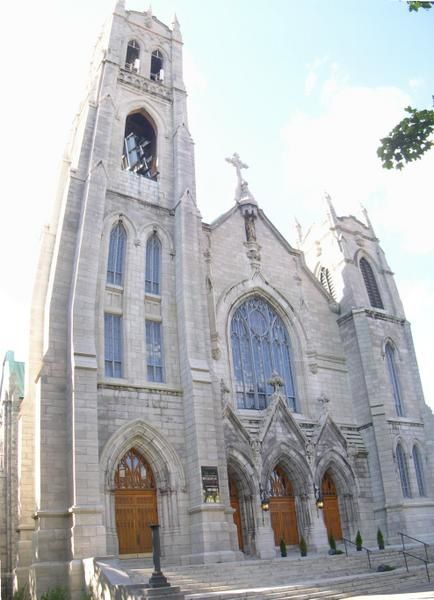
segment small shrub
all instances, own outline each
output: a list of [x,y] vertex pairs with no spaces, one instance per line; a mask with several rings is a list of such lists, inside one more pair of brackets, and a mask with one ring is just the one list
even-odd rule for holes
[[358,529],[355,540],[357,552],[362,550],[362,544],[363,542],[362,537],[359,530]]
[[307,556],[307,545],[303,535],[302,535],[300,539],[299,546],[301,556],[303,557]]
[[391,571],[395,569],[395,567],[390,565],[384,564],[380,564],[377,568],[377,572],[380,572]]
[[384,550],[385,547],[383,534],[382,533],[380,529],[378,527],[377,534],[377,542],[379,550]]
[[333,534],[331,532],[328,536],[328,540],[329,544],[331,550],[335,552],[332,553],[336,553],[336,541]]
[[282,557],[286,557],[287,555],[287,551],[286,544],[283,538],[280,541],[280,552]]
[[66,591],[65,588],[60,587],[56,587],[46,592],[41,596],[40,600],[67,600],[68,596]]
[[14,592],[13,596],[13,600],[30,600],[30,596],[27,585]]

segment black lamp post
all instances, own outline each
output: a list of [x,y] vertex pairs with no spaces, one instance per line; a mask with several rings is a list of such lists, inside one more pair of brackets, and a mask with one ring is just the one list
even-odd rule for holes
[[150,527],[152,531],[152,539],[153,555],[154,571],[151,576],[149,580],[149,585],[153,588],[166,587],[170,587],[170,583],[168,583],[167,579],[163,574],[161,570],[161,566],[160,559],[161,555],[160,544],[159,530],[160,526],[159,524],[151,524]]

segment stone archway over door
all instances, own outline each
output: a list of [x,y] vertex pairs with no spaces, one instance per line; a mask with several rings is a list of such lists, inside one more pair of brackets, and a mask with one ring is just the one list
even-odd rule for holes
[[332,534],[336,540],[342,539],[342,532],[339,509],[338,499],[336,491],[336,487],[332,477],[328,470],[323,477],[321,489],[324,503],[323,511],[325,527],[326,527],[328,535]]
[[116,524],[119,546],[119,554],[139,554],[152,552],[152,539],[150,525],[158,523],[156,488],[154,476],[148,463],[136,449],[131,448],[119,462],[115,476],[115,504]]
[[244,552],[241,517],[238,490],[236,482],[233,478],[229,476],[230,503],[232,508],[234,509],[233,517],[234,523],[237,527],[238,545],[240,550]]
[[292,485],[288,477],[281,467],[277,466],[274,470],[270,478],[270,484],[272,495],[269,503],[272,528],[274,533],[275,546],[278,546],[282,538],[287,545],[294,545],[299,543],[299,539],[294,497]]

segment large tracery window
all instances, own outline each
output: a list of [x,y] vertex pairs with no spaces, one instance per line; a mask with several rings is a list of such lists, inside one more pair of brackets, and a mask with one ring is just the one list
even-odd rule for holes
[[396,456],[401,485],[402,493],[405,498],[411,497],[411,492],[409,478],[407,463],[405,455],[403,450],[401,444],[398,444],[396,450]]
[[283,378],[284,384],[282,393],[286,396],[289,408],[295,412],[296,408],[294,382],[291,364],[291,348],[288,334],[283,322],[270,305],[257,295],[245,301],[236,311],[233,317],[231,325],[231,336],[238,409],[266,409],[268,402],[268,398],[274,393],[272,387],[267,383],[275,370]]
[[384,309],[384,307],[378,287],[372,267],[366,259],[363,256],[360,260],[359,264],[366,288],[371,306],[377,308]]

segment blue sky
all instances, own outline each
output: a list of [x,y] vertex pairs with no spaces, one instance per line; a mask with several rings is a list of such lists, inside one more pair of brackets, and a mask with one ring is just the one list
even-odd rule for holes
[[[197,196],[204,221],[210,221],[232,206],[235,183],[233,171],[223,159],[236,151],[250,167],[245,176],[260,206],[290,242],[295,243],[293,220],[295,215],[305,228],[324,214],[323,191],[328,190],[339,214],[360,214],[360,201],[365,205],[398,283],[413,331],[427,400],[434,407],[434,378],[429,360],[434,332],[434,237],[432,232],[434,152],[401,173],[383,171],[374,153],[379,141],[403,115],[404,105],[431,108],[434,89],[434,10],[410,14],[404,2],[397,0],[247,0],[154,0],[152,12],[169,25],[176,11],[184,39],[185,78],[189,94],[190,129],[196,144]],[[0,224],[0,242],[3,259],[3,281],[0,291],[0,354],[15,348],[18,358],[25,359],[30,294],[40,231],[48,216],[55,188],[56,172],[74,114],[82,98],[90,56],[99,30],[115,4],[113,0],[24,0],[17,5],[7,2],[3,8],[0,38],[2,46],[4,91],[1,101],[2,161],[6,191],[3,201],[4,214]],[[140,0],[126,0],[128,9],[143,10],[149,6]],[[17,161],[18,148],[25,155]]]

